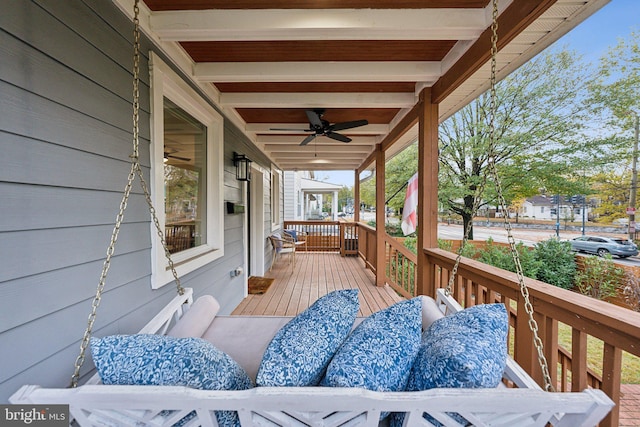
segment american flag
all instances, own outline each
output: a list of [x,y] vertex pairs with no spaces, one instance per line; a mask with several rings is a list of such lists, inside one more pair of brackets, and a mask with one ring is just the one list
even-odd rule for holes
[[418,173],[416,172],[410,179],[408,183],[403,212],[401,227],[405,236],[415,232],[417,223],[418,188]]

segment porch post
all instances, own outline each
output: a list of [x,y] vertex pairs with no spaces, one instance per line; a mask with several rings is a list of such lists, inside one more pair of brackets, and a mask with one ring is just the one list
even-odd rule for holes
[[338,206],[338,195],[339,195],[338,191],[334,191],[333,193],[332,208],[332,220],[335,221],[337,220]]
[[418,136],[418,207],[417,214],[418,218],[417,233],[417,287],[416,291],[418,295],[427,295],[435,297],[435,264],[429,261],[422,248],[437,248],[438,202],[438,105],[431,102],[431,88],[424,88],[420,94],[418,116],[419,121]]
[[360,175],[357,169],[354,172],[354,218],[354,222],[360,222],[360,181],[359,177]]
[[386,236],[385,223],[386,216],[385,207],[385,152],[379,143],[376,147],[375,157],[376,161],[376,272],[376,286],[385,286],[385,270],[386,266],[385,257],[385,234]]

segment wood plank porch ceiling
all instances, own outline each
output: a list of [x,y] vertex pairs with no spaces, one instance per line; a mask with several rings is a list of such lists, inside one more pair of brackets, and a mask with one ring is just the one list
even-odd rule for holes
[[[488,88],[491,12],[491,0],[237,0],[143,0],[141,21],[145,31],[162,44],[179,66],[204,88],[237,126],[283,170],[354,170],[360,168],[376,147],[386,139],[396,125],[417,111],[414,107],[423,88],[431,88],[431,101],[440,104],[439,114],[441,122]],[[532,57],[610,0],[500,0],[498,77],[502,78]],[[310,133],[306,109],[325,109],[324,118],[331,123],[367,119],[371,124],[339,132],[354,139],[350,145],[320,135],[306,147],[298,145]],[[392,155],[414,141],[417,135],[417,120],[411,120],[412,128],[387,153]],[[359,148],[349,155],[337,158],[325,157],[320,147],[339,147],[343,150],[351,146]],[[130,0],[114,0],[130,15]]]

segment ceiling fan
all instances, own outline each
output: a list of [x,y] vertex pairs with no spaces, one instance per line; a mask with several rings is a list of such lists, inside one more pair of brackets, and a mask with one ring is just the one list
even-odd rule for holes
[[174,151],[173,150],[171,151],[165,151],[164,154],[164,159],[168,160],[170,158],[177,160],[185,161],[186,162],[190,162],[191,160],[190,158],[182,157],[174,155],[177,151],[178,150]]
[[316,137],[322,135],[332,139],[347,143],[351,141],[352,139],[344,135],[334,132],[337,131],[344,130],[362,126],[369,124],[367,120],[360,120],[331,124],[322,118],[325,111],[324,109],[315,109],[313,110],[306,110],[306,112],[310,125],[309,129],[270,129],[273,130],[285,130],[289,131],[296,130],[313,133],[305,138],[300,145],[302,146],[306,145]]

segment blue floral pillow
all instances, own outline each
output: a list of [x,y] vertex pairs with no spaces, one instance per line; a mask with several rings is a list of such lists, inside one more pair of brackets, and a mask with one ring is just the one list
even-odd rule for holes
[[407,386],[408,391],[424,390],[432,388],[493,388],[498,386],[505,368],[507,355],[508,316],[504,304],[485,304],[471,307],[436,321],[425,331],[420,349],[413,365]]
[[393,305],[373,314],[362,322],[348,337],[330,363],[321,385],[335,387],[358,387],[376,391],[399,391],[404,389],[412,364],[420,345],[422,301],[419,297]]
[[353,327],[359,309],[358,292],[357,288],[332,292],[320,298],[306,310],[294,318],[281,328],[271,341],[264,354],[255,380],[258,386],[313,386],[319,383],[331,359]]
[[[117,335],[91,339],[91,350],[95,365],[104,384],[127,385],[162,385],[183,386],[207,390],[241,390],[253,387],[251,380],[242,368],[229,356],[201,338],[179,338],[149,334],[139,334],[135,335]],[[239,421],[236,413],[232,411],[217,411],[216,416],[221,427],[239,426]]]

